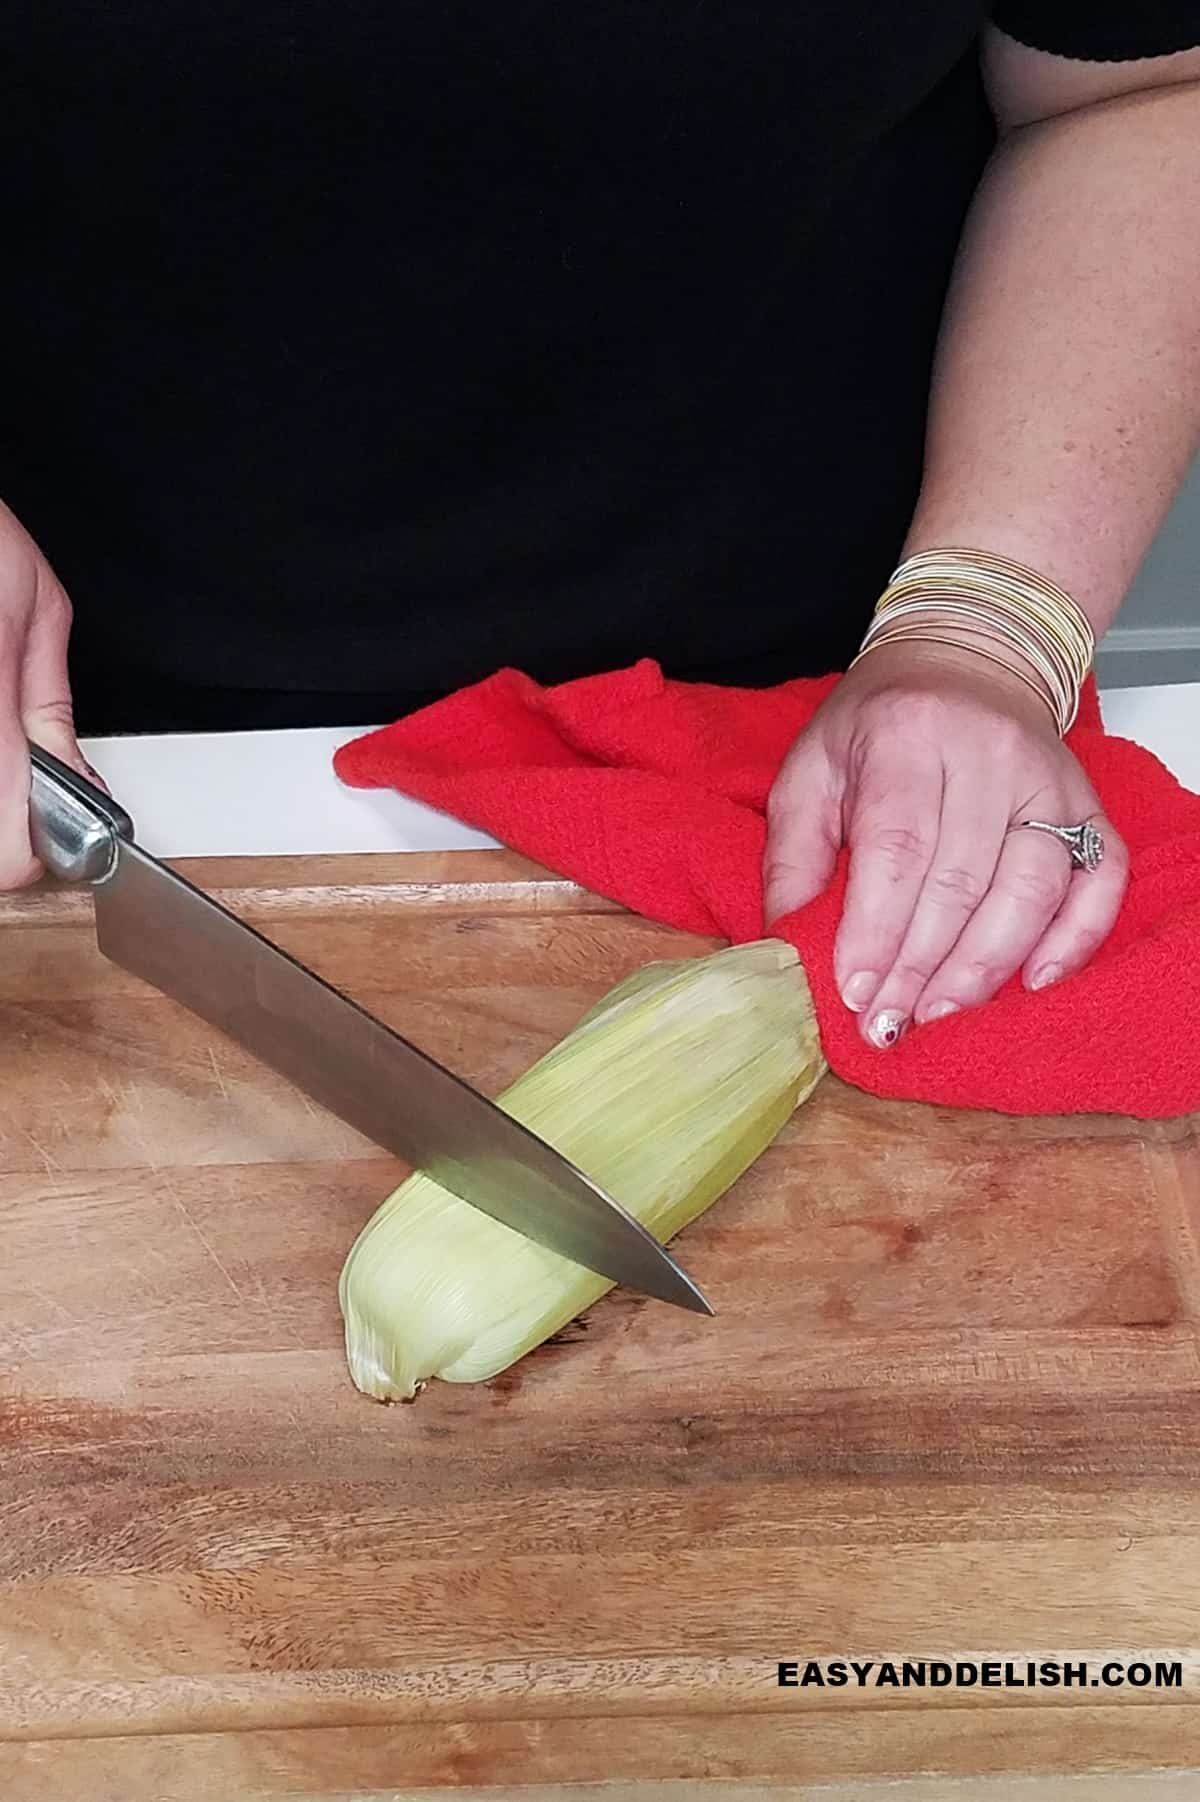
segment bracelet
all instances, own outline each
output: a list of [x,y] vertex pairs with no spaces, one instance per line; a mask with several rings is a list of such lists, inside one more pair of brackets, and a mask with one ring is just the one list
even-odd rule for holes
[[[963,646],[963,630],[969,635],[965,648],[1004,668],[1037,693],[1050,710],[1061,737],[1077,717],[1080,691],[1094,659],[1095,635],[1089,619],[1067,593],[1038,572],[995,554],[967,549],[946,549],[916,553],[893,572],[851,667],[880,644],[906,639]],[[1009,646],[1032,674],[1025,674],[1005,658],[984,650],[972,640],[980,637]]]
[[901,579],[891,585],[876,619],[889,621],[917,609],[927,613],[931,606],[942,613],[957,613],[978,623],[985,620],[995,629],[1001,630],[1016,649],[1037,665],[1052,688],[1059,692],[1068,713],[1091,660],[1089,642],[1073,630],[1073,622],[1062,623],[1055,615],[1037,604],[1023,605],[1008,586],[983,590],[966,588],[971,598],[964,606],[962,593],[970,576],[952,578]]
[[987,651],[973,643],[968,646],[960,646],[953,640],[941,635],[914,628],[890,634],[889,641],[924,642],[951,648],[966,648],[975,656],[1001,669],[1024,685],[1048,709],[1057,728],[1059,719],[1044,687],[1024,672],[1014,667],[1009,660]]
[[1045,681],[1062,732],[1067,731],[1077,712],[1079,690],[1093,659],[1094,634],[1087,618],[1064,591],[1035,572],[1005,559],[977,551],[924,552],[908,560],[895,574],[876,609],[875,632],[907,602],[919,601],[927,614],[930,604],[945,606],[948,595],[961,606],[964,592],[975,604],[966,615],[977,628],[983,619],[1000,632]]
[[986,607],[973,603],[945,602],[935,595],[929,603],[907,602],[890,609],[882,624],[870,632],[864,645],[893,640],[904,632],[902,621],[911,615],[940,627],[951,626],[950,639],[954,643],[953,626],[957,621],[964,621],[969,632],[1008,644],[1038,673],[1044,686],[1046,699],[1057,720],[1070,711],[1074,689],[1070,671],[1052,643],[1012,625]]
[[[1044,680],[1062,731],[1074,717],[1079,689],[1091,659],[1092,637],[1089,623],[1068,598],[1048,583],[1040,593],[1041,579],[1031,572],[1026,583],[1019,566],[1006,565],[997,571],[998,559],[959,553],[925,553],[901,567],[876,608],[876,617],[863,645],[881,640],[898,614],[937,612],[944,620],[947,609],[970,622],[977,631],[983,623],[1002,636]],[[964,608],[963,589],[971,598]]]

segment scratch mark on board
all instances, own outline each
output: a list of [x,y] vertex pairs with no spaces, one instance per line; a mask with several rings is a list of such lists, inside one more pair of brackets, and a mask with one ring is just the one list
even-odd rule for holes
[[227,1267],[212,1244],[189,1211],[183,1201],[175,1192],[173,1188],[168,1187],[168,1197],[185,1223],[193,1233],[225,1280],[231,1290],[239,1301],[243,1302],[247,1299]]

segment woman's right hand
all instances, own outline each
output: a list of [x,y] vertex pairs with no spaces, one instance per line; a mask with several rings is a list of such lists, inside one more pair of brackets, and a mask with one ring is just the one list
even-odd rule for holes
[[10,511],[0,502],[0,891],[16,890],[36,880],[42,871],[31,847],[29,827],[30,768],[27,743],[31,740],[84,774],[88,773],[74,731],[67,659],[72,610],[66,594],[42,553]]

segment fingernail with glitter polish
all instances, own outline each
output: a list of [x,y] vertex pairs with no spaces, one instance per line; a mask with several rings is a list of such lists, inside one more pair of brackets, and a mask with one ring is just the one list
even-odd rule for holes
[[1039,990],[1051,985],[1063,975],[1062,965],[1052,963],[1042,967],[1032,975],[1029,986],[1033,990]]
[[849,977],[842,990],[842,998],[846,1007],[857,1014],[864,1011],[879,987],[880,977],[875,971],[859,971]]
[[884,1049],[889,1048],[897,1042],[903,1033],[906,1022],[906,1016],[898,1010],[883,1010],[873,1018],[868,1029],[868,1035],[871,1041],[877,1048]]

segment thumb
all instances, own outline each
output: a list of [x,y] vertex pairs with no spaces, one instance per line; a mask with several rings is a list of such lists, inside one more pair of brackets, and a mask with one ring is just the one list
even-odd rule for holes
[[788,756],[768,797],[767,816],[768,827],[764,863],[764,910],[766,927],[807,904],[823,892],[833,877],[842,840],[840,793],[825,751],[802,741]]

